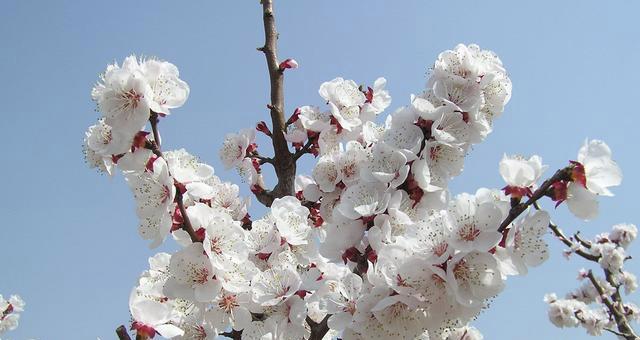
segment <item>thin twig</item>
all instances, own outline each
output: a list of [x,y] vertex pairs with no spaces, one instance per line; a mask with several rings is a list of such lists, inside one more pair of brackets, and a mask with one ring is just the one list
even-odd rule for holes
[[159,118],[157,113],[152,111],[150,111],[150,115],[149,120],[152,130],[154,141],[159,150],[161,147],[161,142],[157,125],[159,121]]
[[573,243],[570,239],[566,237],[560,228],[552,222],[550,222],[548,228],[553,232],[555,236],[559,239],[566,245],[575,253],[589,261],[598,262],[600,257],[592,254],[583,250],[580,246]]
[[182,227],[189,235],[193,243],[202,242],[195,232],[195,231],[188,217],[187,212],[184,206],[182,193],[178,187],[176,187],[176,201],[181,214],[183,219]]
[[547,192],[552,185],[554,183],[561,180],[565,180],[570,177],[570,173],[573,168],[573,164],[562,169],[556,171],[556,173],[551,177],[543,182],[543,183],[531,196],[526,202],[514,205],[510,210],[508,215],[498,228],[498,232],[503,232],[509,225],[512,222],[530,206],[536,202],[541,198],[547,194]]
[[309,152],[310,149],[313,144],[313,139],[309,138],[306,143],[302,148],[295,152],[295,153],[293,156],[294,161],[297,161],[300,157]]
[[271,158],[262,156],[256,153],[255,153],[249,157],[255,158],[259,160],[261,164],[268,163],[273,164],[274,162],[275,161]]
[[242,339],[242,331],[233,330],[230,332],[225,332],[218,334],[221,336],[227,337],[235,340],[239,340]]
[[[175,186],[176,192],[175,199],[178,206],[180,210],[183,220],[182,227],[189,235],[193,243],[201,241],[197,236],[192,226],[189,218],[186,212],[183,201],[183,197],[180,186],[176,182]],[[145,144],[145,147],[151,150],[155,155],[159,157],[164,158],[163,154],[160,147],[159,133],[157,125],[158,121],[158,114],[152,111],[149,120],[154,138],[154,142],[149,142]]]
[[628,334],[624,334],[609,328],[604,328],[604,330],[609,332],[615,335],[625,338],[629,335]]
[[[622,304],[621,299],[618,292],[618,297],[619,301],[612,302],[606,294],[602,287],[597,281],[591,270],[589,270],[587,276],[593,285],[600,296],[602,301],[608,309],[610,314],[614,317],[618,330],[622,334],[621,336],[628,340],[635,340],[640,339],[634,332],[630,326],[626,317],[623,312],[615,307]],[[616,295],[617,292],[613,294]],[[610,274],[607,274],[608,277]]]
[[126,328],[124,325],[120,325],[116,330],[116,333],[119,339],[120,340],[131,340],[131,338],[128,333]]
[[584,247],[588,249],[592,248],[591,247],[591,242],[587,241],[583,239],[579,236],[580,232],[579,231],[575,233],[574,234],[574,238]]

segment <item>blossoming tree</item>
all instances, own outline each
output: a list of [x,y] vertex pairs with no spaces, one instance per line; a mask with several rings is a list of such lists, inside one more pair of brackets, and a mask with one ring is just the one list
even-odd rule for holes
[[[247,214],[250,199],[239,197],[239,187],[215,177],[214,169],[183,149],[163,151],[158,123],[186,101],[190,90],[171,62],[127,56],[121,65],[109,64],[91,93],[102,118],[85,133],[85,156],[90,166],[110,175],[121,171],[135,196],[139,235],[154,249],[170,237],[182,248],[174,254],[160,253],[152,257],[130,295],[131,326],[137,338],[213,339],[220,336],[236,339],[482,339],[480,332],[469,324],[504,287],[509,276],[524,274],[549,258],[546,234],[550,232],[574,254],[598,265],[600,271],[582,270],[583,285],[563,299],[549,293],[549,319],[558,327],[584,327],[591,336],[610,332],[624,339],[639,339],[630,323],[639,317],[640,309],[622,298],[637,288],[635,275],[624,270],[628,247],[638,234],[635,225],[621,224],[591,240],[565,234],[538,203],[545,198],[566,206],[576,216],[587,221],[597,216],[599,196],[612,196],[611,187],[621,184],[622,174],[605,142],[587,139],[574,159],[548,177],[541,157],[504,156],[498,169],[506,184],[502,189],[479,188],[474,194],[449,192],[448,181],[462,172],[465,156],[492,132],[492,122],[501,115],[511,96],[511,81],[499,57],[475,45],[460,45],[437,56],[424,90],[388,115],[383,115],[392,103],[383,77],[368,86],[338,77],[320,85],[321,106],[301,106],[286,114],[283,86],[286,71],[298,67],[296,60],[277,58],[277,34],[272,0],[263,0],[264,47],[271,87],[270,124],[262,121],[254,128],[227,135],[218,153],[226,168],[237,168],[258,201],[271,209],[265,216],[255,219]],[[296,174],[296,162],[306,155],[317,158],[310,176]],[[255,133],[263,133],[272,141],[273,155],[259,152]],[[264,181],[262,171],[271,166],[278,182],[271,188]],[[131,339],[125,326],[117,328],[119,339]]]

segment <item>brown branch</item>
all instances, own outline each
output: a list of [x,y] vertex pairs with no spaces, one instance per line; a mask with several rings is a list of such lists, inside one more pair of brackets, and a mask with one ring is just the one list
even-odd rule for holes
[[219,334],[220,336],[224,336],[235,340],[239,340],[242,339],[242,331],[233,330],[230,332],[224,332]]
[[294,195],[294,184],[296,169],[296,164],[292,154],[289,150],[287,142],[285,138],[286,126],[284,115],[284,73],[280,70],[277,55],[277,47],[278,33],[276,27],[273,6],[273,0],[262,0],[263,18],[265,37],[265,42],[264,46],[257,49],[264,53],[268,67],[270,82],[270,102],[269,106],[272,123],[272,143],[274,150],[273,164],[278,182],[271,191],[266,190],[255,194],[258,201],[266,206],[270,206],[274,199],[290,195]]
[[183,219],[182,228],[184,230],[188,233],[190,237],[192,242],[196,243],[197,242],[202,242],[198,236],[197,236],[188,216],[183,202],[183,197],[182,193],[176,185],[176,201],[181,214]]
[[275,161],[271,158],[262,156],[256,153],[255,153],[249,157],[255,158],[259,160],[260,164],[268,163],[273,164],[274,162]]
[[[603,288],[597,281],[591,270],[589,270],[587,276],[601,297],[602,302],[603,302],[616,322],[618,330],[626,340],[635,340],[640,339],[634,332],[630,326],[624,312],[618,308],[622,306],[622,302],[618,292],[614,293],[614,295],[618,294],[618,302],[615,297],[613,302],[606,296]],[[606,271],[607,275],[607,279],[611,284],[610,277],[610,272]]]
[[[175,186],[176,192],[175,199],[181,213],[183,220],[182,228],[188,233],[193,243],[202,241],[197,237],[191,224],[185,209],[183,201],[183,197],[180,186],[176,182]],[[154,141],[145,143],[145,147],[151,150],[155,155],[159,157],[164,158],[163,154],[160,147],[159,131],[157,126],[158,122],[158,114],[152,111],[149,120],[154,138]]]
[[312,138],[308,138],[307,142],[306,143],[302,148],[295,152],[295,153],[293,156],[294,161],[297,161],[300,157],[309,152],[310,149],[313,144],[314,140]]
[[573,168],[573,164],[562,169],[556,171],[556,173],[551,177],[543,182],[543,183],[531,196],[525,203],[516,204],[511,208],[507,217],[501,224],[499,228],[498,227],[498,232],[503,232],[509,225],[512,222],[530,206],[536,202],[541,198],[546,195],[552,184],[558,181],[562,180],[566,180],[570,178],[570,173]]
[[624,334],[609,328],[604,328],[604,330],[620,337],[624,337],[623,338],[627,335]]
[[588,249],[592,248],[591,247],[591,243],[590,242],[585,240],[580,237],[580,233],[579,231],[574,234],[574,239],[578,241],[582,246]]
[[317,323],[308,316],[306,317],[306,321],[309,325],[311,329],[311,334],[308,340],[322,340],[325,334],[329,331],[328,322],[330,315],[326,315],[320,323]]
[[152,130],[154,141],[159,150],[160,149],[161,143],[157,125],[159,121],[158,115],[156,112],[150,111],[150,115],[149,120]]
[[125,326],[124,325],[120,325],[116,330],[116,334],[117,334],[119,340],[131,340],[131,338],[128,333]]
[[616,283],[611,272],[605,268],[605,277],[608,283],[614,287],[615,287],[615,292],[611,295],[614,305],[614,307],[618,312],[620,316],[620,320],[614,316],[618,327],[619,332],[629,335],[627,336],[623,336],[627,339],[640,339],[635,333],[633,329],[629,324],[624,311],[624,302],[620,293],[620,284]]
[[573,243],[570,239],[566,237],[560,228],[552,222],[550,222],[548,228],[553,232],[555,236],[559,239],[566,245],[575,253],[587,260],[595,262],[598,262],[600,257],[583,250],[580,246]]

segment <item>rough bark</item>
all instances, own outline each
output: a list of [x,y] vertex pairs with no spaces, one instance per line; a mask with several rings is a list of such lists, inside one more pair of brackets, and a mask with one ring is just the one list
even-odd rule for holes
[[257,49],[264,53],[266,60],[269,74],[270,84],[270,102],[269,106],[272,125],[272,134],[271,138],[274,151],[273,164],[277,179],[277,183],[272,190],[256,193],[256,197],[263,205],[270,206],[274,199],[290,195],[294,195],[294,183],[296,171],[296,163],[292,154],[289,150],[288,144],[285,138],[286,126],[284,115],[284,72],[280,69],[277,54],[277,46],[278,34],[276,26],[272,0],[263,0],[262,2],[264,31],[265,35],[265,42],[264,46]]

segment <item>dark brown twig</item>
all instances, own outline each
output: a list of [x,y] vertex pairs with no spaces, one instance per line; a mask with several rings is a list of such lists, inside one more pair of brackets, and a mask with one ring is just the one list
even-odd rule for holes
[[310,336],[308,340],[322,340],[325,334],[329,331],[328,322],[330,315],[326,315],[320,323],[317,323],[307,316],[306,321],[311,327],[311,332]]
[[306,143],[302,148],[295,152],[295,153],[293,156],[294,161],[297,161],[300,157],[309,152],[310,149],[313,144],[313,139],[309,138]]
[[[622,305],[621,299],[617,290],[613,295],[614,301],[612,302],[602,287],[597,281],[591,270],[587,273],[587,276],[599,294],[603,303],[607,308],[609,312],[614,318],[620,335],[627,340],[635,340],[640,339],[634,332],[630,326],[624,313],[621,309]],[[607,276],[607,280],[611,283],[610,273],[606,270]],[[616,300],[615,294],[618,295]]]
[[[186,212],[183,201],[183,197],[180,186],[175,184],[176,194],[175,199],[179,208],[183,220],[182,227],[189,235],[193,243],[201,241],[197,236],[190,222],[190,220]],[[149,120],[154,138],[154,142],[146,143],[145,147],[149,148],[156,156],[164,158],[163,154],[160,147],[159,133],[157,125],[158,123],[158,114],[152,111],[151,112]]]
[[599,261],[599,257],[583,250],[580,246],[573,243],[570,239],[566,237],[560,228],[552,222],[550,222],[548,227],[558,239],[562,241],[566,245],[575,253],[589,261],[597,262]]
[[120,325],[116,330],[116,333],[119,339],[120,340],[131,340],[131,338],[128,333],[126,328],[124,325]]
[[225,332],[218,334],[221,336],[222,336],[236,340],[238,340],[242,339],[242,331],[233,330],[230,332]]
[[590,242],[585,240],[580,237],[580,233],[579,231],[575,233],[574,234],[574,239],[578,241],[582,246],[588,249],[592,248],[591,247],[591,243]]
[[182,193],[176,185],[176,201],[181,214],[183,219],[182,228],[184,230],[188,233],[193,243],[202,242],[195,232],[195,231],[191,223],[189,218],[188,218],[186,210],[184,206]]
[[510,210],[508,215],[498,228],[498,232],[503,232],[509,225],[512,222],[530,206],[536,202],[541,198],[547,194],[547,192],[552,185],[554,183],[561,180],[569,180],[571,171],[573,169],[573,165],[564,168],[556,171],[556,173],[551,177],[543,182],[543,183],[531,196],[526,202],[514,205]]

